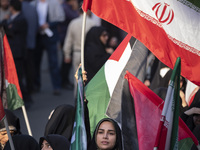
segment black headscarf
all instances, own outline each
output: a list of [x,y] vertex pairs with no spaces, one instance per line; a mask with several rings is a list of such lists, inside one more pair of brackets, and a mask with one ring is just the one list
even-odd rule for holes
[[114,126],[116,133],[116,142],[114,148],[111,150],[122,150],[122,141],[121,130],[117,123],[112,119],[110,118],[103,118],[103,119],[99,121],[96,127],[94,132],[93,137],[88,147],[88,150],[97,150],[98,146],[97,148],[96,139],[96,137],[98,130],[100,126],[103,122],[107,121],[111,122]]
[[[4,109],[8,123],[9,129],[15,131],[14,134],[21,134],[20,127],[20,122],[18,117],[16,116],[15,116],[13,112],[7,109]],[[3,119],[0,123],[0,131],[6,131],[5,124],[4,126],[4,122]]]
[[46,140],[52,148],[54,150],[69,150],[70,144],[67,138],[61,135],[55,134],[51,134],[40,138],[39,143],[40,148],[41,148],[43,141]]
[[105,31],[107,32],[105,28],[101,27],[92,27],[88,32],[86,36],[85,47],[84,51],[85,69],[87,72],[87,77],[88,79],[86,83],[87,84],[98,71],[104,64],[106,61],[110,56],[111,55],[106,52],[106,45],[103,44],[100,39],[101,34]]
[[61,105],[59,105],[54,111],[51,117],[47,123],[45,128],[45,132],[44,135],[47,136],[49,134],[57,134],[65,136],[70,142],[71,138],[73,127],[75,115],[75,110],[74,106],[65,104]]
[[[39,145],[37,142],[32,136],[26,135],[20,134],[22,135],[16,135],[12,136],[13,141],[15,149],[16,150],[40,150]],[[8,141],[5,146],[4,150],[11,150],[10,144],[9,141]]]

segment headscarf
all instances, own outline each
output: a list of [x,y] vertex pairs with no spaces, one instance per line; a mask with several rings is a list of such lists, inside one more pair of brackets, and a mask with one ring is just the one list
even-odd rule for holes
[[[11,111],[7,109],[4,109],[6,116],[8,122],[9,130],[11,130],[15,131],[14,134],[21,134],[20,127],[20,122],[18,117],[14,115],[15,114]],[[2,131],[6,131],[5,124],[4,126],[4,122],[3,119],[0,123],[0,132]]]
[[106,29],[105,28],[100,26],[101,27],[92,27],[88,32],[86,36],[85,46],[84,51],[85,49],[84,55],[85,65],[85,69],[87,72],[87,77],[88,79],[86,83],[87,84],[98,71],[104,64],[108,59],[110,56],[111,55],[106,52],[106,45],[104,45],[100,39],[100,37],[105,30],[106,32]]
[[51,134],[40,138],[39,143],[40,148],[41,148],[43,141],[46,140],[52,148],[54,150],[69,150],[70,144],[67,138],[61,135],[55,134]]
[[71,138],[73,127],[75,115],[75,110],[74,106],[65,104],[62,105],[58,105],[60,106],[56,107],[53,113],[48,121],[46,125],[45,130],[44,136],[47,136],[49,134],[57,134],[65,136],[70,142]]
[[[16,150],[40,150],[39,145],[37,142],[32,136],[26,135],[20,134],[22,135],[16,135],[12,136],[13,141],[15,149]],[[5,146],[4,150],[11,150],[10,144],[9,141],[8,141]]]
[[122,141],[121,130],[117,123],[112,119],[110,118],[102,118],[104,119],[100,120],[96,126],[93,136],[93,137],[90,144],[89,145],[88,149],[91,150],[96,150],[98,148],[96,142],[96,138],[98,131],[98,130],[100,126],[103,122],[107,121],[112,123],[115,129],[116,135],[116,142],[114,148],[111,150],[122,150]]

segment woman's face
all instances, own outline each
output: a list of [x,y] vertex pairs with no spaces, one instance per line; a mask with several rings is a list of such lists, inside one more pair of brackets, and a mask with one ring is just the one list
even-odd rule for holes
[[110,149],[114,148],[116,141],[116,132],[114,126],[111,122],[107,121],[104,121],[99,127],[98,132],[97,130],[96,141],[97,145],[100,150],[112,150]]
[[44,140],[41,146],[41,150],[53,150],[49,143],[45,140]]
[[105,31],[103,31],[100,37],[101,42],[105,45],[107,44],[107,41],[109,37],[108,38],[108,33]]
[[[8,138],[7,131],[4,131],[0,132],[0,143],[3,145],[5,145],[8,140]],[[10,133],[12,137],[14,135],[14,131],[11,130]]]

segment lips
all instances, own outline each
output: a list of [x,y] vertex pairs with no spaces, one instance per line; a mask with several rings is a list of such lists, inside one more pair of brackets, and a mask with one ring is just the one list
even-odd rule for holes
[[104,145],[108,145],[110,143],[106,141],[105,141],[100,142]]

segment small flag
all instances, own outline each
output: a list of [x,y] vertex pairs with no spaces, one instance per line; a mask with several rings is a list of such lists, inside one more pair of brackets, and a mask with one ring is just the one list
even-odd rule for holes
[[87,137],[85,125],[84,107],[84,96],[83,83],[82,76],[81,71],[82,73],[81,67],[78,72],[78,81],[77,98],[76,111],[75,116],[75,120],[73,129],[72,134],[70,149],[71,150],[87,150]]
[[0,28],[0,49],[2,54],[3,66],[3,72],[5,80],[3,81],[5,82],[4,85],[6,89],[6,99],[4,96],[2,100],[3,100],[4,108],[9,108],[7,109],[13,110],[17,109],[23,106],[24,104],[23,100],[22,99],[22,95],[19,84],[16,70],[15,65],[10,47],[6,36],[4,32],[3,28]]

